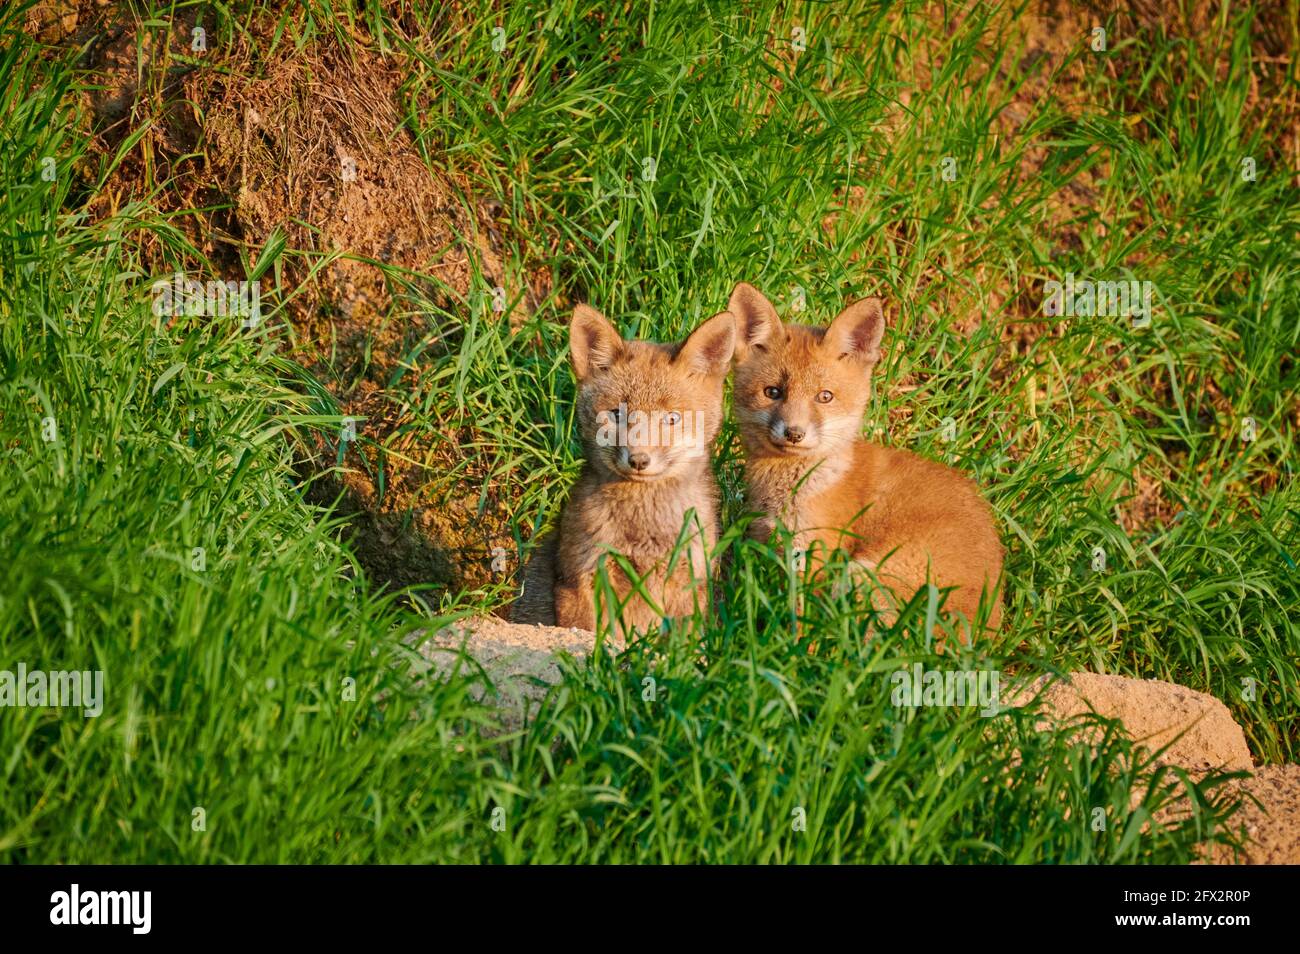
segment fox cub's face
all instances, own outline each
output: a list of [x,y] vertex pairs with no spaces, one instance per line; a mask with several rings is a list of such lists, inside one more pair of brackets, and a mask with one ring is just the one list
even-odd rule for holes
[[734,291],[728,306],[738,325],[735,353],[734,407],[741,435],[749,455],[825,456],[849,448],[857,438],[870,393],[872,370],[879,359],[884,322],[880,298],[869,298],[852,303],[827,328],[781,324],[773,305],[753,287],[741,282]]
[[576,306],[570,326],[570,353],[578,384],[577,419],[587,459],[605,475],[633,481],[649,481],[683,473],[699,462],[706,461],[721,423],[723,384],[732,359],[736,335],[734,317],[725,311],[706,321],[679,345],[623,340],[609,320],[587,305]]

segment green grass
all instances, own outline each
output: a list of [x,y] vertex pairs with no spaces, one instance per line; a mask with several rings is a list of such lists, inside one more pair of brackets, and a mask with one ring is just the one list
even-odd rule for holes
[[[923,599],[890,630],[864,643],[867,609],[851,597],[808,601],[803,624],[817,651],[795,640],[786,576],[773,552],[731,539],[722,606],[614,659],[571,666],[527,730],[495,736],[466,675],[431,684],[411,679],[402,645],[413,630],[500,604],[503,589],[426,593],[436,616],[374,586],[339,537],[336,517],[306,503],[293,463],[340,423],[330,398],[289,362],[281,311],[252,333],[204,318],[161,325],[150,311],[151,242],[173,267],[192,267],[195,253],[169,218],[143,199],[104,219],[87,210],[118,157],[88,155],[71,52],[42,51],[4,14],[0,124],[0,566],[0,668],[103,669],[108,693],[99,719],[57,709],[0,709],[0,860],[32,862],[736,861],[1182,863],[1226,818],[1217,776],[1191,788],[1196,814],[1180,824],[1145,824],[1189,780],[1142,760],[1113,732],[1094,751],[1073,727],[1037,732],[1032,714],[892,706],[888,675],[910,663],[1025,673],[1085,668],[1176,681],[1223,698],[1244,728],[1257,762],[1295,760],[1300,746],[1296,417],[1300,212],[1268,99],[1250,99],[1250,10],[1212,37],[1179,38],[1154,27],[1114,42],[1105,64],[1080,41],[1082,107],[1021,92],[1044,80],[994,7],[940,32],[915,4],[714,6],[671,0],[638,17],[608,3],[555,2],[542,17],[517,4],[450,21],[441,7],[408,11],[405,32],[377,2],[339,9],[318,1],[282,18],[284,42],[305,47],[349,19],[404,63],[408,131],[430,162],[501,202],[519,245],[506,269],[550,268],[552,295],[516,331],[479,306],[424,304],[429,333],[381,393],[428,452],[431,497],[462,490],[467,471],[524,540],[556,515],[578,461],[562,323],[571,301],[591,300],[630,334],[673,339],[721,308],[734,281],[752,280],[780,303],[804,288],[810,321],[827,321],[851,294],[886,294],[890,327],[867,432],[950,461],[976,476],[995,506],[1009,546],[1006,623],[999,640],[958,658],[929,652]],[[1098,317],[1042,323],[1042,282],[1066,274],[1153,281],[1160,294],[1150,328]],[[1120,522],[1141,474],[1180,515],[1127,534]],[[739,519],[737,452],[728,431],[718,457],[731,523]],[[237,40],[259,8],[240,3],[212,25],[213,45]],[[452,432],[472,435],[458,453],[474,470],[438,470]],[[772,52],[796,24],[808,29],[808,50]],[[1009,106],[1022,113],[1018,135],[1003,135],[993,118]],[[1237,175],[1242,155],[1259,159],[1255,183]],[[56,182],[40,179],[43,157],[57,159]],[[1090,570],[1093,547],[1106,550],[1106,571]],[[944,157],[957,159],[957,181],[940,177]],[[1241,440],[1244,416],[1257,421],[1257,439]]]

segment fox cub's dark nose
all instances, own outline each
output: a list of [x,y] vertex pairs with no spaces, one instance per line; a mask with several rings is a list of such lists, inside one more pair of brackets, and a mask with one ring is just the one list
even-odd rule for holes
[[650,458],[647,453],[638,452],[630,454],[628,460],[631,467],[637,471],[643,471],[649,466]]
[[795,427],[787,426],[785,430],[785,438],[788,443],[793,444],[798,444],[804,439],[806,431],[803,427]]

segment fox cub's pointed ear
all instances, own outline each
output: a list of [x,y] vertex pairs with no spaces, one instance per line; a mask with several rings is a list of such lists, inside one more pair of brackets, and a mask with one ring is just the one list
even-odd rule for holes
[[730,366],[736,341],[736,322],[731,312],[722,312],[709,319],[692,332],[682,345],[674,360],[689,367],[693,372],[707,376],[725,376]]
[[879,347],[883,336],[884,320],[881,298],[873,297],[854,302],[842,311],[827,329],[823,341],[822,347],[833,352],[838,357],[845,357],[871,365],[877,363],[881,356]]
[[581,382],[597,371],[608,368],[623,351],[624,343],[616,328],[599,312],[583,303],[575,307],[570,325],[570,356],[577,379]]
[[734,356],[737,363],[747,360],[755,349],[762,349],[781,329],[781,323],[774,307],[757,289],[745,282],[737,284],[730,297],[728,309],[735,317],[737,337]]

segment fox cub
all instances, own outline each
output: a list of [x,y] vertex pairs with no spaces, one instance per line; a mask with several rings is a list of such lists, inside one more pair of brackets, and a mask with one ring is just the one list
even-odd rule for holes
[[728,306],[737,324],[733,402],[743,445],[750,508],[761,513],[750,532],[766,538],[777,520],[795,534],[794,546],[814,552],[841,548],[904,601],[929,579],[941,588],[953,587],[945,606],[973,623],[982,592],[991,591],[990,627],[1000,620],[999,581],[1004,553],[990,509],[971,481],[956,470],[906,451],[876,445],[859,437],[884,327],[881,299],[869,298],[850,304],[827,328],[782,324],[772,304],[753,287],[742,282],[734,290]]
[[[644,590],[658,608],[647,602],[614,558],[605,560],[609,580],[622,605],[622,632],[656,629],[664,616],[686,615],[707,604],[710,574],[707,555],[719,537],[718,494],[710,463],[710,451],[722,422],[723,384],[732,363],[736,324],[730,313],[722,312],[700,325],[684,342],[673,344],[625,341],[607,319],[587,305],[576,306],[570,325],[570,355],[578,386],[576,414],[586,462],[561,516],[558,529],[542,541],[523,573],[523,590],[512,611],[514,621],[596,629],[594,581],[599,557],[611,551],[624,555],[641,578]],[[614,619],[614,607],[605,605],[607,619]]]

